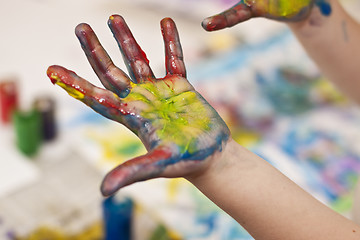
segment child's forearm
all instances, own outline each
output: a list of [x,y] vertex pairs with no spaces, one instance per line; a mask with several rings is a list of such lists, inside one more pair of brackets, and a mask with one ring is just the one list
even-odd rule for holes
[[231,139],[224,150],[202,175],[188,179],[209,198],[241,224],[255,239],[318,239],[360,239],[360,227],[349,220],[338,214],[319,202],[274,168],[264,160],[242,147]]
[[359,92],[360,86],[360,25],[346,13],[337,0],[329,0],[332,7],[332,12],[330,16],[325,16],[321,14],[318,8],[314,8],[309,18],[303,22],[297,23],[290,23],[289,26],[302,44],[309,55],[316,63],[323,74],[333,82],[349,97],[360,104],[360,96]]

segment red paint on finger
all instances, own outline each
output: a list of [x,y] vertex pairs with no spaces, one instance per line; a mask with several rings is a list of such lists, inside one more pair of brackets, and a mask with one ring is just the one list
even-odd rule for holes
[[225,19],[218,16],[214,17],[213,17],[206,19],[202,22],[202,26],[205,30],[209,31],[213,31],[225,28],[227,27]]
[[162,167],[154,165],[155,163],[165,159],[171,158],[172,154],[169,149],[163,148],[158,148],[147,154],[128,161],[120,165],[106,175],[103,182],[101,186],[101,191],[104,196],[108,196],[113,194],[119,189],[123,187],[131,184],[134,182],[145,180],[159,176],[156,175],[163,171]]
[[181,46],[178,33],[176,26],[174,22],[171,18],[164,18],[161,22],[161,29],[164,40],[165,48],[166,66],[167,74],[171,74],[186,77],[186,73],[185,66],[183,60],[183,55]]
[[202,23],[203,28],[208,31],[213,31],[223,29],[229,27],[231,27],[239,23],[247,20],[254,16],[251,8],[247,5],[242,2],[240,2],[240,3],[229,9],[224,12],[209,18],[205,19]]
[[129,70],[131,76],[136,80],[145,79],[148,77],[154,77],[149,65],[149,61],[145,53],[138,44],[126,23],[124,19],[119,15],[112,15],[109,19],[108,24],[116,39],[120,47],[120,49],[125,57],[125,62]]

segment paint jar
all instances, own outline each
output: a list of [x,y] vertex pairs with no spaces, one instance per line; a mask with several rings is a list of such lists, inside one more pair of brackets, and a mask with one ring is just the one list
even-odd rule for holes
[[32,156],[36,154],[40,146],[42,138],[41,133],[41,120],[40,113],[34,109],[30,110],[31,111],[26,111],[16,110],[14,114],[14,124],[16,140],[16,144],[19,150],[24,154],[28,156]]
[[16,80],[8,80],[0,82],[0,108],[1,122],[5,124],[7,124],[11,122],[13,113],[16,109],[18,105],[18,94],[17,85],[15,81]]
[[104,233],[105,235],[104,240],[131,240],[132,218],[134,205],[133,200],[127,197],[121,198],[117,196],[113,196],[108,198],[103,201],[103,206],[104,228]]
[[52,98],[48,97],[40,97],[35,100],[33,104],[33,108],[40,113],[41,120],[42,124],[41,133],[42,131],[42,137],[44,141],[49,141],[54,140],[57,134],[57,129],[55,115],[55,102]]

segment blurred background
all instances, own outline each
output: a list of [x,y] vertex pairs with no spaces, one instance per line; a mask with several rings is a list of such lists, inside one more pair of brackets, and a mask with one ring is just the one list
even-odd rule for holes
[[[235,4],[236,0],[79,0],[75,1],[35,0],[0,1],[0,239],[124,239],[192,239],[253,239],[240,226],[183,179],[157,179],[128,186],[111,198],[105,199],[100,195],[99,186],[104,174],[115,166],[131,158],[145,153],[145,149],[136,137],[122,126],[97,115],[81,103],[70,97],[61,89],[52,85],[46,75],[47,66],[57,64],[68,68],[96,85],[100,86],[74,34],[74,27],[82,21],[90,24],[117,66],[125,69],[120,52],[107,25],[107,18],[114,13],[124,16],[136,39],[147,55],[156,76],[163,77],[165,73],[163,46],[159,23],[163,17],[172,17],[177,24],[183,48],[189,80],[204,97],[213,105],[230,127],[235,140],[268,161],[311,194],[335,210],[350,218],[353,205],[353,190],[360,172],[360,110],[345,98],[323,77],[284,24],[262,19],[254,19],[230,29],[208,34],[200,26],[202,19],[219,12]],[[360,2],[355,0],[342,0],[343,5],[355,18],[359,19]]]

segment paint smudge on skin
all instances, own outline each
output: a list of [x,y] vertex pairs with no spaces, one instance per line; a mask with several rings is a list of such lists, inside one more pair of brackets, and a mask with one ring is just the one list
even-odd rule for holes
[[55,84],[61,87],[66,90],[69,95],[74,98],[80,100],[84,99],[85,95],[74,87],[71,87],[67,85],[63,82],[61,80],[57,75],[53,74],[52,73],[50,78],[53,84]]
[[267,14],[266,15],[281,17],[291,18],[297,15],[301,12],[302,9],[306,8],[311,4],[311,0],[294,1],[284,0],[274,0],[262,1],[258,1],[257,0],[256,5],[253,0],[242,0],[243,3],[250,7],[256,6],[257,9],[262,9],[262,12],[266,12]]
[[[173,142],[178,145],[182,146],[180,152],[183,153],[186,151],[192,153],[197,150],[190,144],[192,143],[191,139],[205,131],[209,131],[211,128],[211,121],[209,117],[209,112],[199,99],[196,93],[192,91],[183,92],[167,98],[163,98],[164,94],[171,96],[173,91],[167,84],[163,85],[159,83],[157,88],[151,82],[137,85],[124,101],[129,103],[139,101],[146,103],[146,107],[140,114],[144,119],[148,119],[156,130],[155,131],[156,135],[161,139]],[[148,91],[141,93],[143,88]]]
[[349,41],[348,31],[347,28],[347,24],[345,20],[342,21],[342,26],[344,41],[347,42]]
[[296,21],[301,19],[307,15],[313,4],[319,7],[321,13],[325,16],[329,16],[331,13],[331,5],[325,0],[295,0],[291,1],[287,0],[272,0],[262,1],[246,0],[242,0],[241,3],[245,4],[249,7],[254,11],[256,17],[256,11],[259,11],[261,13],[265,13],[265,16],[268,17],[283,20],[287,19],[292,21]]
[[315,2],[316,6],[319,8],[321,13],[325,16],[330,16],[330,15],[332,11],[331,5],[325,0],[318,0],[316,1]]

